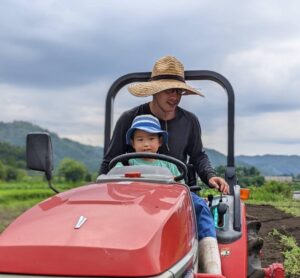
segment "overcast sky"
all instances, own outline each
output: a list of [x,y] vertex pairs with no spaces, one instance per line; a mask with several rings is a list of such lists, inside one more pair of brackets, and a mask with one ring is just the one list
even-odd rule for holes
[[[236,109],[235,130],[236,154],[254,155],[261,154],[300,154],[300,9],[300,1],[264,1],[258,0],[250,1],[154,0],[150,1],[136,0],[101,0],[97,1],[53,0],[36,1],[30,0],[2,0],[0,14],[0,121],[9,122],[16,120],[29,121],[67,138],[94,145],[103,145],[105,96],[112,82],[119,77],[130,72],[151,71],[155,61],[166,54],[176,56],[184,65],[186,70],[212,70],[220,73],[232,83],[236,97]],[[227,125],[226,114],[227,104],[226,95],[219,85],[207,81],[191,83],[205,94],[205,98],[194,96],[183,97],[182,106],[197,114],[202,125],[204,146],[226,153],[226,139]],[[125,89],[116,97],[114,121],[124,110],[149,100],[133,97]]]

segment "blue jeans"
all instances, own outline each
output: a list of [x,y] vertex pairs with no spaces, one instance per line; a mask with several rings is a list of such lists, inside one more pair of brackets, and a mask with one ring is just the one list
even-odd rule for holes
[[216,238],[216,231],[214,226],[214,222],[209,208],[205,201],[203,199],[193,192],[191,192],[191,194],[193,202],[195,208],[197,224],[198,234],[198,240],[200,241],[202,238],[207,237],[212,237]]

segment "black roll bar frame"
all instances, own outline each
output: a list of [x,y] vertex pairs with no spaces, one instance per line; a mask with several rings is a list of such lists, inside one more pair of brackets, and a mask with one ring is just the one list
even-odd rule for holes
[[[224,88],[227,94],[228,98],[228,142],[227,165],[229,167],[234,167],[234,114],[235,110],[234,103],[234,92],[232,87],[228,80],[223,76],[216,72],[204,70],[200,70],[196,71],[185,71],[185,80],[208,80],[216,82]],[[120,89],[128,84],[135,82],[143,82],[149,80],[151,73],[149,72],[142,72],[138,73],[132,73],[122,76],[115,81],[110,88],[107,95],[106,99],[105,122],[104,145],[104,153],[107,150],[111,135],[111,129],[113,117],[113,108],[114,100],[116,96]]]
[[[228,80],[222,75],[216,72],[207,70],[192,70],[188,71],[185,71],[185,80],[207,80],[212,81],[220,85],[224,89],[227,94],[228,99],[227,104],[227,129],[228,138],[227,155],[227,165],[225,175],[225,179],[228,183],[230,187],[230,194],[235,195],[234,187],[237,183],[237,179],[235,171],[234,142],[234,134],[235,98],[233,88]],[[134,82],[144,82],[149,80],[151,76],[151,72],[138,72],[126,74],[120,77],[112,84],[107,94],[106,101],[105,118],[104,141],[104,154],[106,151],[109,144],[112,132],[113,110],[114,100],[118,92],[125,86]],[[240,203],[239,196],[233,196],[235,197],[234,230],[241,230],[240,209],[238,209]]]

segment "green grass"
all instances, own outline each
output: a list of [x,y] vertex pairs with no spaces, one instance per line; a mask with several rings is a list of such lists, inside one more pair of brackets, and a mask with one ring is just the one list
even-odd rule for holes
[[277,201],[259,200],[251,199],[247,201],[246,200],[246,204],[260,205],[271,205],[280,210],[286,213],[293,214],[291,215],[300,217],[300,202],[298,201],[293,200],[289,199],[282,199]]
[[[24,208],[29,207],[55,194],[48,186],[46,181],[45,181],[40,177],[31,177],[27,180],[22,182],[0,182],[0,212],[9,209],[13,210],[12,214],[17,215],[24,211]],[[300,201],[293,200],[291,197],[292,192],[297,185],[292,187],[289,185],[276,182],[270,182],[265,185],[260,187],[250,187],[251,192],[250,195],[250,199],[245,203],[254,204],[266,204],[271,205],[287,213],[290,213],[295,216],[300,216]],[[69,183],[54,181],[54,187],[60,191],[64,191],[70,188],[77,187],[85,182],[77,183]],[[211,189],[202,189],[199,195],[205,198],[210,194],[216,195],[220,193],[215,190]]]
[[[48,187],[47,182],[40,179],[35,178],[35,179],[28,180],[21,182],[0,182],[0,212],[1,216],[0,221],[0,232],[4,230],[11,221],[16,218],[22,213],[29,208],[55,194],[52,190]],[[84,183],[63,183],[55,182],[54,187],[60,191],[64,191],[68,189],[76,187]]]
[[33,206],[41,201],[41,199],[31,199],[29,200],[25,200],[21,202],[15,202],[11,205],[10,206],[6,206],[2,204],[0,204],[0,212],[5,211],[4,215],[1,214],[0,229],[0,233],[10,224],[13,219],[15,219],[29,208]]
[[279,230],[274,229],[271,234],[272,236],[277,237],[279,241],[283,248],[283,252],[282,253],[284,257],[284,265],[287,277],[299,277],[300,275],[300,247],[298,246],[297,245],[296,241],[293,237],[282,234],[278,231]]
[[[256,186],[249,187],[250,191],[250,198],[245,202],[246,204],[261,205],[271,205],[284,212],[289,213],[295,216],[300,216],[300,200],[292,200],[292,193],[295,189],[288,184],[274,182],[270,182],[260,187],[254,187]],[[201,190],[199,194],[201,197],[206,198],[209,194],[216,195],[221,194],[215,190],[206,188]]]
[[265,204],[263,205],[271,205],[284,212],[289,213],[295,216],[300,216],[300,200],[293,200],[292,197],[293,188],[289,184],[274,182],[270,182],[260,187],[250,187],[250,198],[245,203],[259,205]]
[[300,182],[294,182],[293,184],[292,182],[292,186],[291,184],[293,191],[300,191]]
[[214,189],[206,188],[202,188],[200,192],[197,192],[199,195],[200,196],[203,198],[205,198],[209,195],[214,195],[212,196],[220,195],[220,192],[219,192]]
[[53,193],[50,189],[41,189],[37,188],[39,189],[12,189],[3,191],[5,190],[0,190],[0,203],[8,205],[12,204],[16,202],[24,201],[34,199],[45,199],[54,194]]

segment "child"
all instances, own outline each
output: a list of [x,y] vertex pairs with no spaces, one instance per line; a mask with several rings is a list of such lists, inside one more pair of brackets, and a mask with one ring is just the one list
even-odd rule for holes
[[[209,273],[221,274],[221,265],[217,242],[216,237],[216,233],[213,220],[209,209],[204,200],[194,193],[192,191],[191,194],[196,214],[198,232],[199,248],[200,252],[199,255],[199,263],[202,268],[202,272]],[[168,139],[168,135],[166,131],[162,130],[158,119],[151,115],[141,115],[134,118],[131,127],[126,134],[126,143],[132,146],[136,152],[147,152],[156,153],[162,144],[167,144]],[[148,159],[129,159],[129,165],[152,165],[156,166],[167,167],[175,177],[180,174],[178,168],[173,164],[165,161],[154,159]],[[121,163],[116,165],[118,167],[123,166]]]

